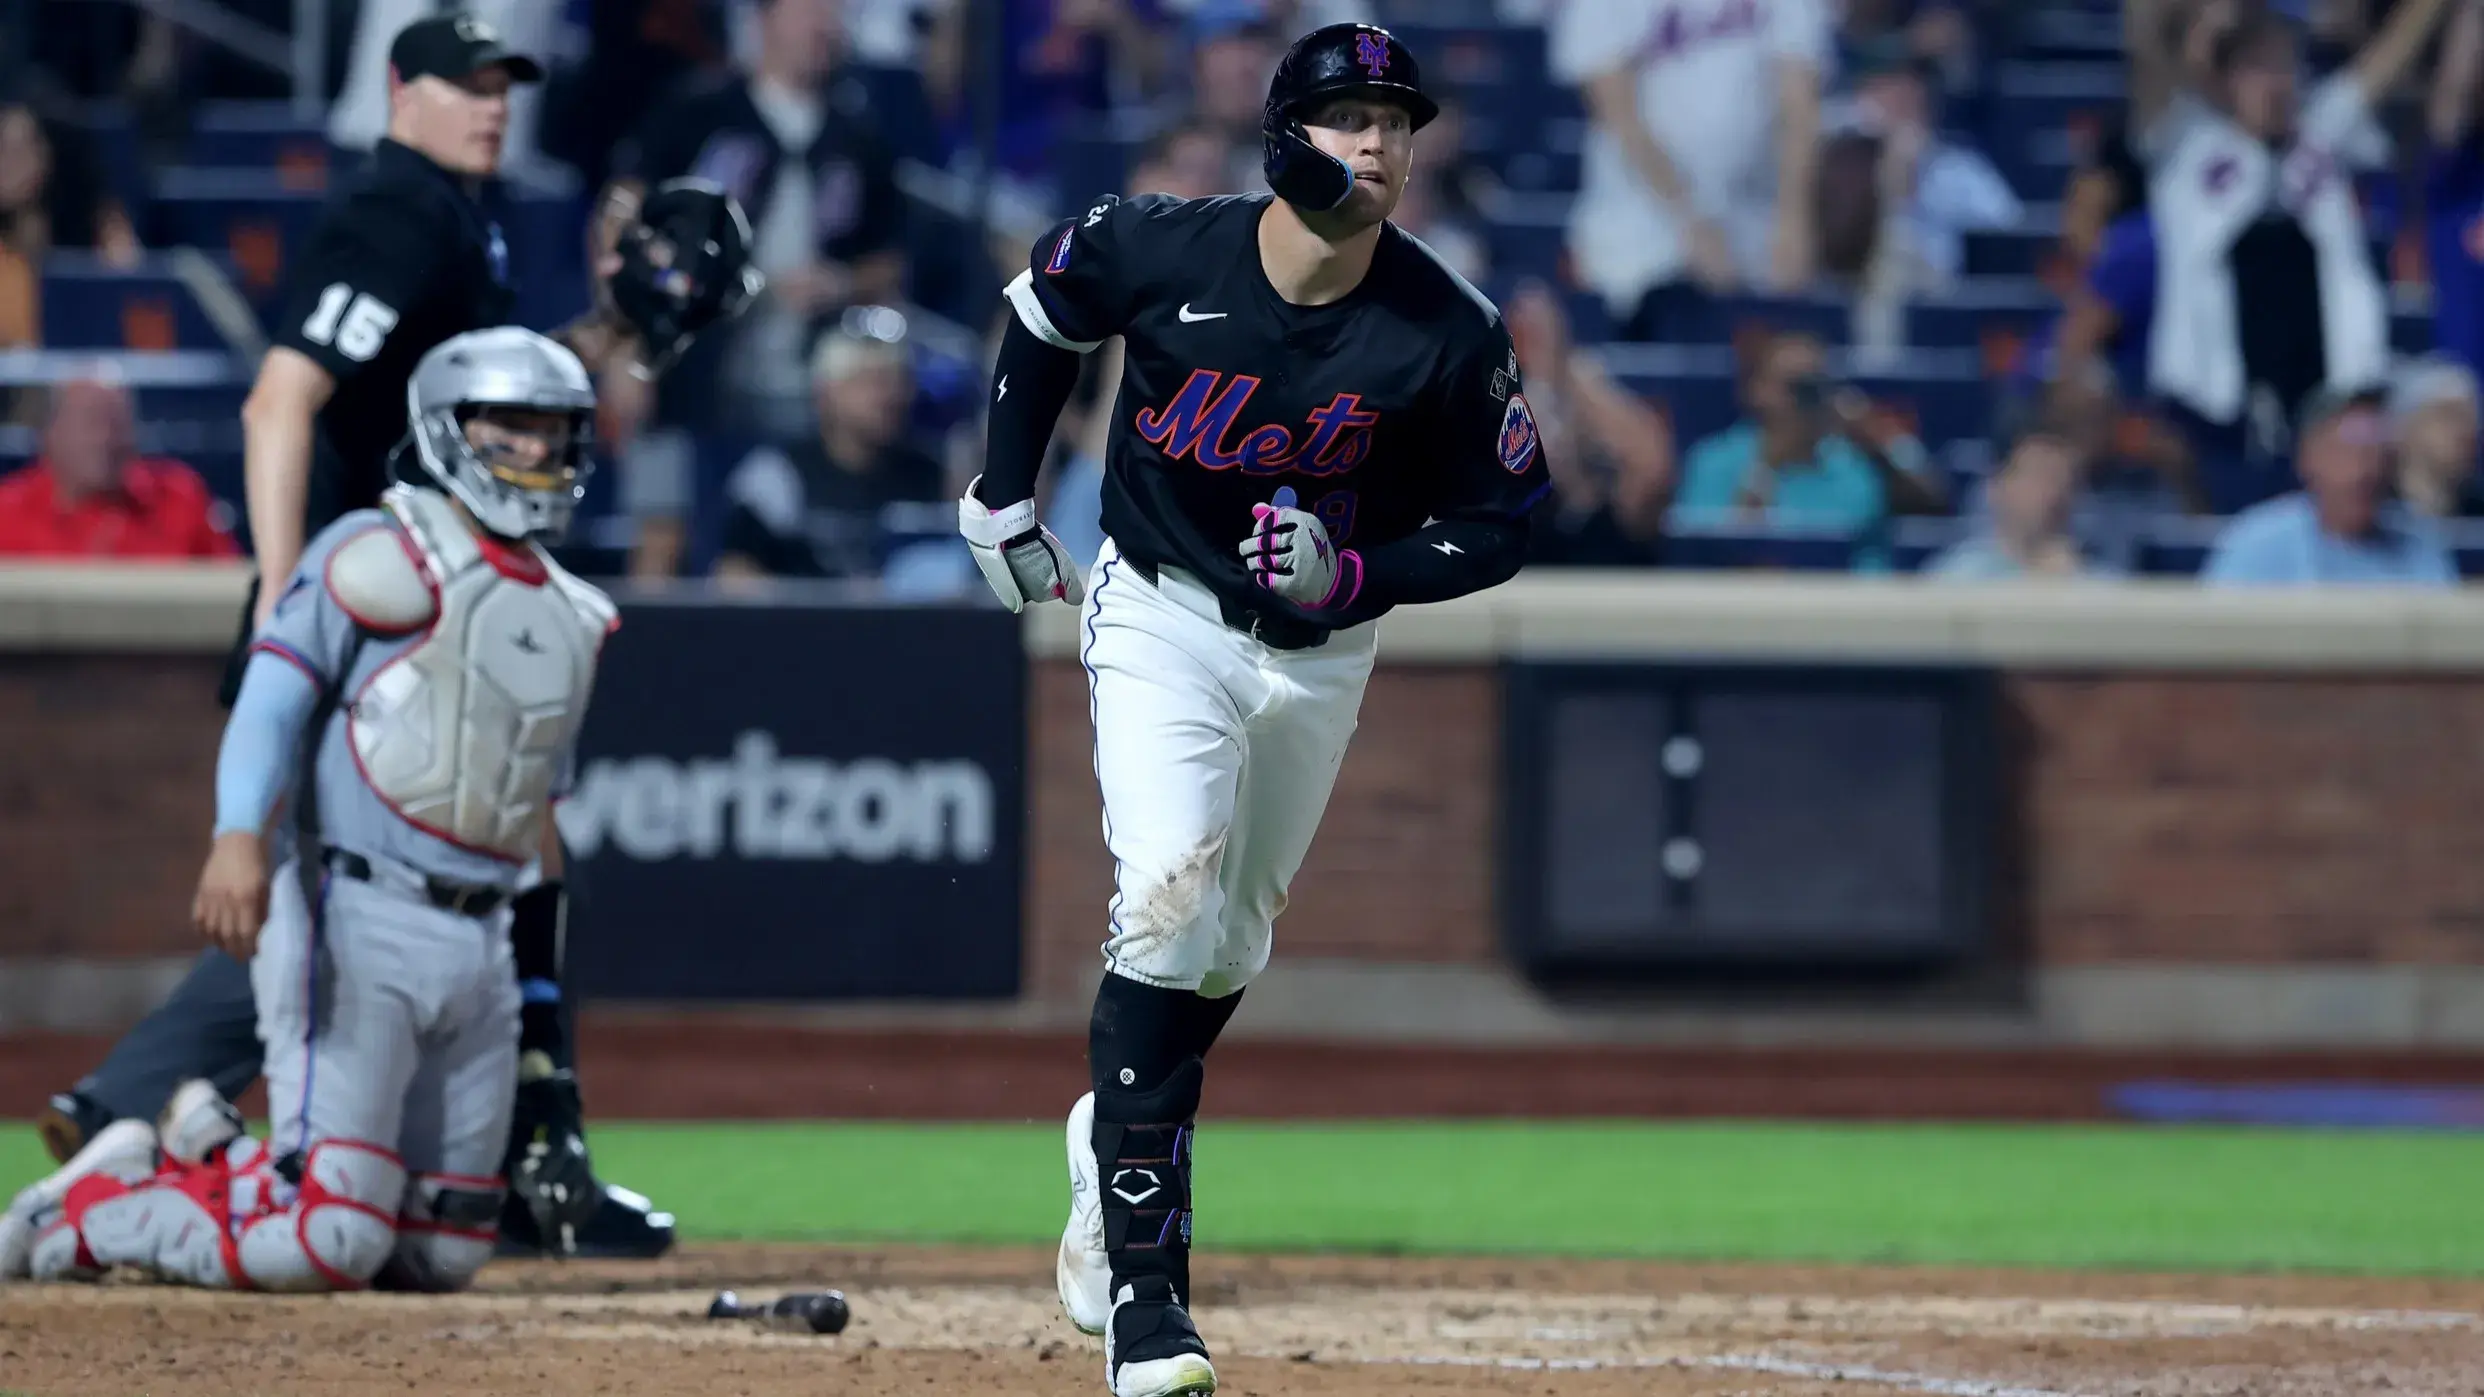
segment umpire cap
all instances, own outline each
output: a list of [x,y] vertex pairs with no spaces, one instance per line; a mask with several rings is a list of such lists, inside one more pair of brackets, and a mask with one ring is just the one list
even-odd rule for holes
[[1319,150],[1309,139],[1302,117],[1323,103],[1340,97],[1361,96],[1390,101],[1406,109],[1417,131],[1438,116],[1438,106],[1423,90],[1419,65],[1409,50],[1388,30],[1360,23],[1338,23],[1315,30],[1295,42],[1276,68],[1263,114],[1264,172],[1272,192],[1298,208],[1321,212],[1342,205],[1353,189],[1353,173],[1345,163]]
[[496,27],[469,14],[459,13],[426,17],[406,25],[393,39],[389,56],[392,69],[401,82],[428,75],[459,82],[488,67],[503,67],[515,83],[541,82],[546,73],[537,59],[506,47]]

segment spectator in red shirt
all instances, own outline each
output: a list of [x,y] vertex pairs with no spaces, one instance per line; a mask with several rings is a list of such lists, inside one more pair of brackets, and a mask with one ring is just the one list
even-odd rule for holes
[[180,461],[136,455],[130,395],[119,386],[89,378],[64,384],[54,391],[41,458],[0,481],[0,557],[37,558],[199,559],[232,557],[239,551],[223,520],[231,511],[215,501],[198,473]]

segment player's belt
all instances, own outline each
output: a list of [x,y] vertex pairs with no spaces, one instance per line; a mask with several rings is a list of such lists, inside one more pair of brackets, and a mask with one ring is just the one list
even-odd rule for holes
[[327,867],[341,876],[413,893],[437,908],[462,916],[481,917],[490,915],[511,898],[509,890],[495,886],[457,883],[389,865],[378,865],[366,857],[347,850],[329,848],[323,857]]
[[[1325,643],[1331,633],[1330,629],[1288,618],[1261,613],[1219,594],[1216,598],[1224,624],[1249,635],[1270,648],[1289,651],[1315,648]],[[1152,586],[1161,587],[1158,566],[1146,560],[1124,555],[1124,559],[1134,571]]]

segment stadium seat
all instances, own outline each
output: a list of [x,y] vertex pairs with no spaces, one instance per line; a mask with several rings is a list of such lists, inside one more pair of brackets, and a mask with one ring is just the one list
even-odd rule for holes
[[41,283],[43,340],[48,348],[67,350],[222,350],[227,346],[187,285],[159,264],[124,270],[76,253],[57,253],[45,261]]

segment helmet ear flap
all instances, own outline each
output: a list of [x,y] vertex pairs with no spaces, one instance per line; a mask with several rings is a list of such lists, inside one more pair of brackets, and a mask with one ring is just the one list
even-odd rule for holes
[[1319,149],[1309,138],[1306,127],[1297,117],[1272,104],[1267,113],[1264,134],[1264,173],[1273,193],[1298,209],[1322,213],[1344,204],[1354,188],[1353,172],[1345,162]]

